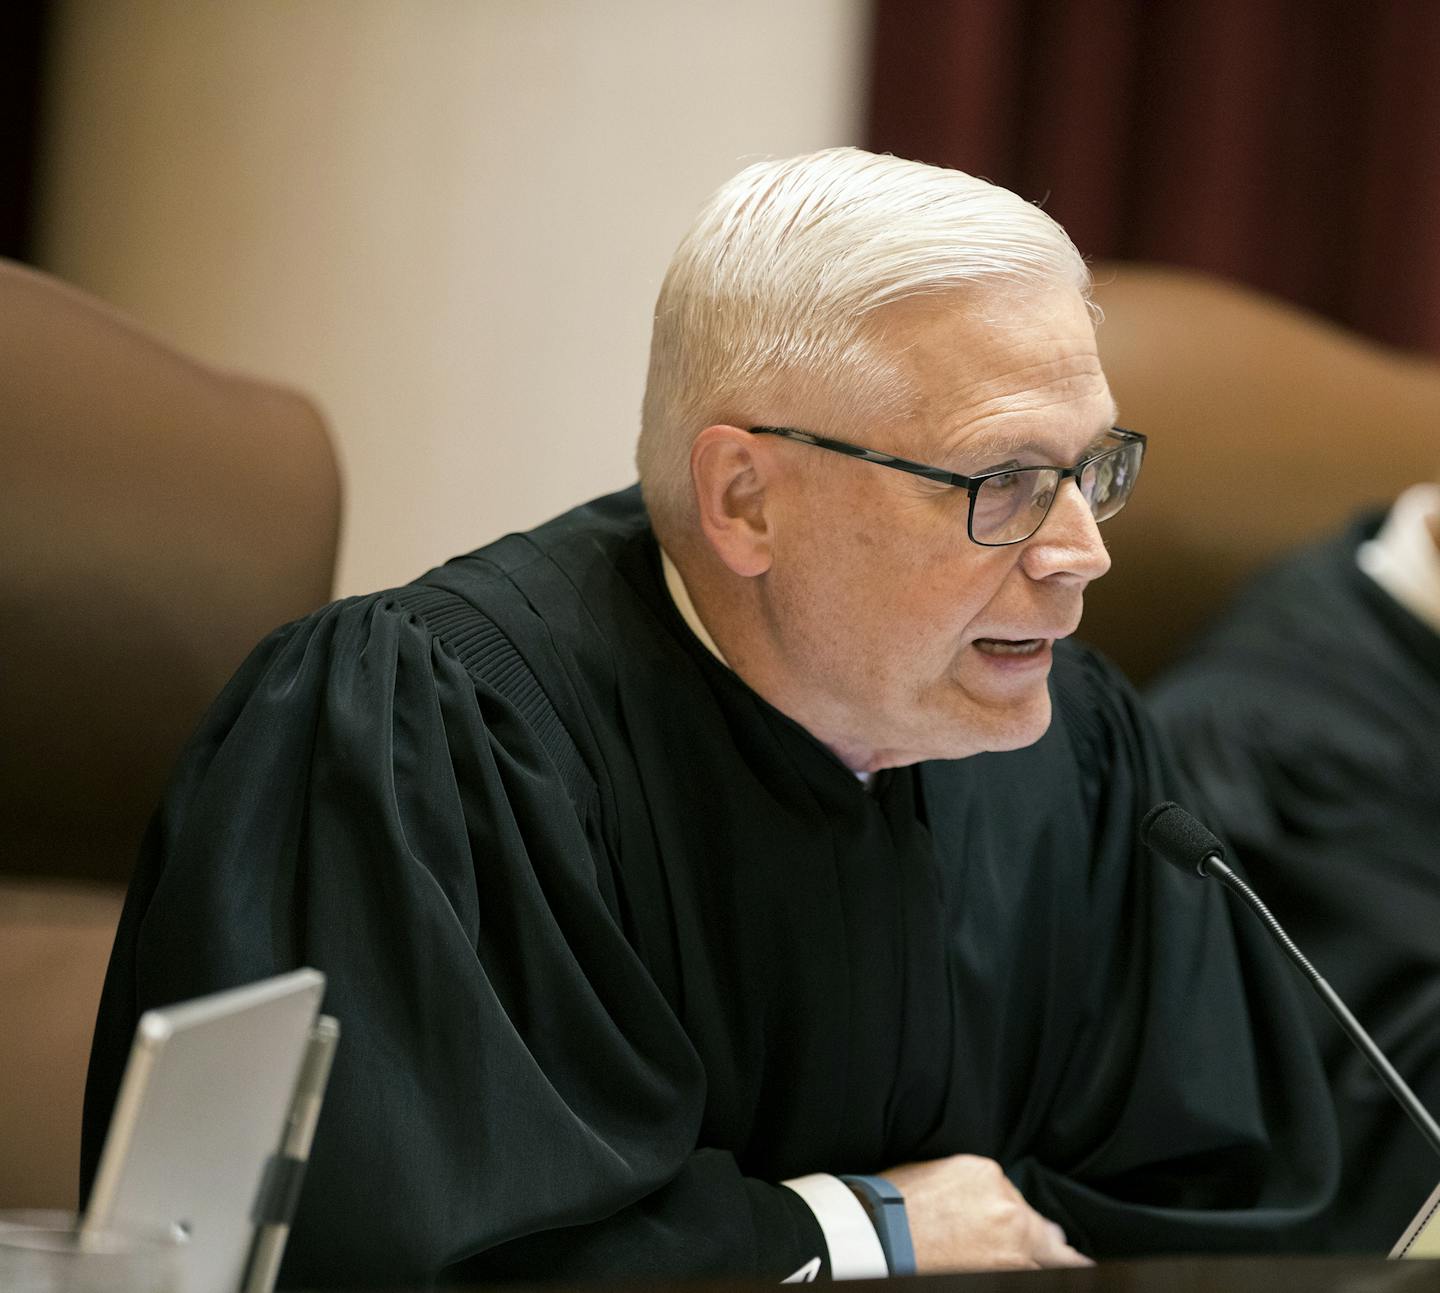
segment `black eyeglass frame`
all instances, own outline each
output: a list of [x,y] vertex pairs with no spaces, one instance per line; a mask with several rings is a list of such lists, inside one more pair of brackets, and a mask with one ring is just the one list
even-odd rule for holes
[[[1142,466],[1147,439],[1144,434],[1119,427],[1110,427],[1108,434],[1120,437],[1121,443],[1106,448],[1069,467],[1043,465],[1006,468],[972,477],[794,428],[767,426],[748,427],[749,433],[770,435],[790,439],[829,451],[922,477],[938,483],[965,489],[968,493],[967,534],[971,541],[981,546],[1002,547],[1028,541],[1042,526],[1065,480],[1074,478],[1078,488],[1080,473],[1101,459],[1122,452],[1131,445],[1139,444]],[[1018,538],[995,542],[977,539],[973,531],[974,510],[979,489],[987,481],[999,477],[1047,470],[1058,473],[1054,492],[1044,514],[1029,533]],[[1119,508],[1104,519],[1108,519],[1122,510],[1129,497],[1128,491]]]

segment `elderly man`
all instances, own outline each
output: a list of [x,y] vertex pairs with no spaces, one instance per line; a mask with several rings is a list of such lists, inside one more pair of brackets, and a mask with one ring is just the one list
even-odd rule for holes
[[751,167],[716,193],[678,250],[658,301],[639,457],[642,484],[440,567],[409,587],[335,605],[268,638],[221,697],[187,752],[148,841],[117,943],[92,1062],[87,1129],[92,1164],[137,1008],[306,963],[323,968],[345,1032],[286,1273],[299,1282],[739,1273],[801,1279],[918,1268],[1076,1264],[1089,1255],[1276,1246],[1326,1200],[1335,1169],[1321,1074],[1271,951],[1210,892],[1137,853],[1135,820],[1173,786],[1123,682],[1068,639],[1079,624],[1084,587],[1109,565],[1096,526],[1124,505],[1140,465],[1144,439],[1121,429],[1096,354],[1083,262],[1055,223],[1010,193],[963,175],[847,149]]

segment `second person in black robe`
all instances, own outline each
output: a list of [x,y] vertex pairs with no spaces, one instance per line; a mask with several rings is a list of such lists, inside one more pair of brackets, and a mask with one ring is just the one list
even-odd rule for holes
[[[1150,695],[1157,714],[1267,903],[1433,1113],[1440,1109],[1440,635],[1360,570],[1356,553],[1381,528],[1380,515],[1359,518],[1342,532],[1291,555],[1252,583],[1215,627]],[[1440,1178],[1440,1159],[1321,1003],[1307,995],[1306,1006],[1321,1044],[1340,1122],[1346,1167],[1341,1192],[1316,1234],[1316,1244],[1342,1251],[1387,1252]]]

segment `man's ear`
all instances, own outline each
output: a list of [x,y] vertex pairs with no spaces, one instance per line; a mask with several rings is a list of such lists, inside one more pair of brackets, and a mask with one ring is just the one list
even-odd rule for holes
[[719,424],[707,427],[695,438],[690,457],[691,474],[695,486],[700,528],[717,556],[735,574],[749,577],[765,573],[771,565],[773,550],[773,521],[767,512],[768,459],[752,434],[735,426]]

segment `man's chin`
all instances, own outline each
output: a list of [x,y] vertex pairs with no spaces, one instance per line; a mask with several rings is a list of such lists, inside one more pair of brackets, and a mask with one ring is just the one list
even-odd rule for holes
[[973,742],[966,753],[995,753],[1017,750],[1033,745],[1043,737],[1049,729],[1053,715],[1052,705],[1048,687],[1040,687],[1035,695],[1022,704],[1005,706],[997,712],[987,710],[971,734]]
[[1052,720],[1052,715],[1048,702],[1043,718],[1025,724],[992,747],[994,752],[1022,749],[1035,744],[1042,739],[1048,730]]

